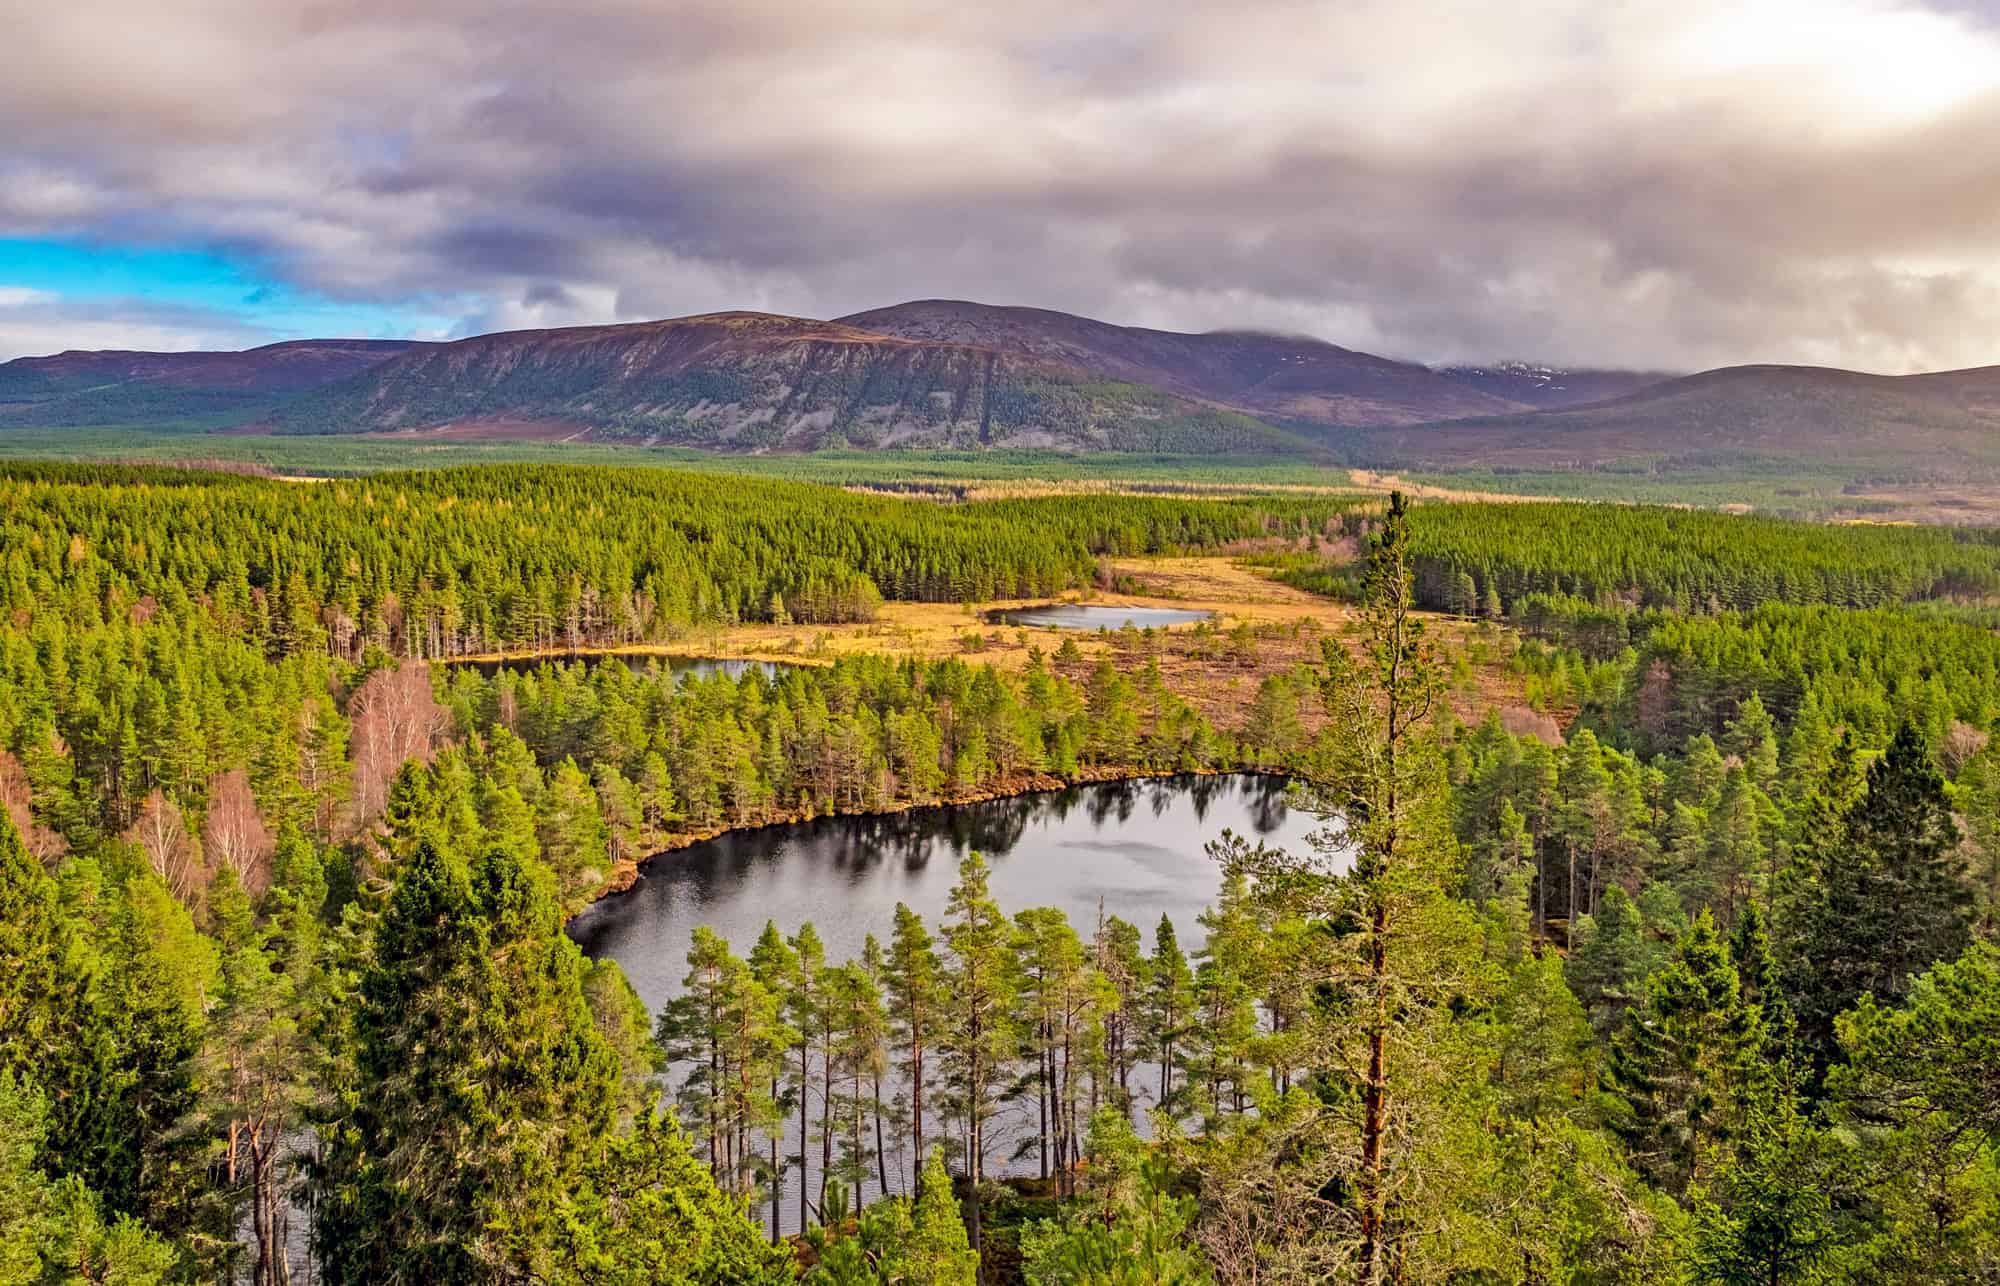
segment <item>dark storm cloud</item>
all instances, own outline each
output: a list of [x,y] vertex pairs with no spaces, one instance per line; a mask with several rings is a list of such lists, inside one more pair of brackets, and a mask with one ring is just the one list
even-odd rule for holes
[[2000,42],[1987,7],[1864,0],[1552,0],[1516,6],[1377,0],[933,6],[898,0],[801,5],[770,0],[589,0],[568,4],[85,0],[41,9],[17,36],[0,108],[12,140],[0,164],[0,233],[120,236],[238,247],[292,285],[364,301],[470,299],[456,330],[601,321],[745,306],[829,316],[910,297],[956,295],[1077,310],[1121,321],[1188,328],[1257,325],[1423,359],[1517,354],[1564,361],[1688,367],[1737,360],[1809,360],[1890,369],[2000,361],[2000,159]]

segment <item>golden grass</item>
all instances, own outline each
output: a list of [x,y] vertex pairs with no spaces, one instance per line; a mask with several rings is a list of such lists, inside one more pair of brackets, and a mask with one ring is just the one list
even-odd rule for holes
[[1412,482],[1395,473],[1353,469],[1349,474],[1353,488],[1384,495],[1391,491],[1401,491],[1413,498],[1466,502],[1521,503],[1546,502],[1556,497],[1448,488],[1429,484]]
[[[585,650],[598,655],[707,657],[824,666],[842,655],[868,654],[929,659],[952,657],[1013,671],[1025,668],[1035,650],[1053,660],[1066,642],[1075,642],[1078,660],[1056,664],[1069,678],[1083,679],[1107,653],[1127,673],[1156,661],[1167,686],[1225,731],[1237,728],[1264,677],[1319,658],[1322,641],[1331,636],[1358,647],[1358,617],[1351,607],[1278,583],[1231,557],[1119,558],[1109,568],[1121,584],[1139,586],[1145,593],[1071,592],[1058,601],[1110,606],[1165,607],[1211,611],[1213,630],[1194,623],[1139,633],[1035,629],[989,623],[986,612],[1050,600],[1001,600],[972,605],[896,602],[884,604],[874,622],[819,626],[756,624],[706,627],[672,642]],[[1521,683],[1505,669],[1506,632],[1443,615],[1426,614],[1444,659],[1480,657],[1478,662],[1458,666],[1450,704],[1460,718],[1474,722],[1493,709],[1517,713],[1526,709]],[[462,659],[483,662],[520,659],[533,653],[494,653]],[[1249,646],[1240,648],[1230,636],[1248,627]]]
[[[1169,689],[1191,702],[1220,727],[1234,728],[1263,677],[1315,658],[1324,637],[1353,639],[1358,622],[1352,608],[1270,580],[1252,568],[1226,556],[1114,559],[1110,569],[1123,583],[1140,585],[1147,593],[1071,592],[1059,600],[1109,606],[1164,607],[1211,611],[1221,635],[1247,624],[1256,639],[1247,660],[1196,624],[1160,629],[1133,655],[1129,635],[1048,628],[1034,629],[988,623],[985,612],[1050,600],[1006,600],[976,604],[886,603],[873,623],[821,626],[747,625],[708,629],[673,645],[634,651],[817,664],[851,653],[934,659],[951,656],[1015,671],[1025,668],[1034,649],[1051,658],[1066,641],[1074,641],[1083,660],[1066,669],[1081,678],[1106,653],[1128,668],[1157,659]],[[1525,704],[1520,682],[1503,667],[1505,647],[1487,647],[1488,659],[1462,674],[1451,701],[1460,718],[1479,719],[1490,709],[1512,710]],[[1474,623],[1426,613],[1445,658],[1473,652]]]

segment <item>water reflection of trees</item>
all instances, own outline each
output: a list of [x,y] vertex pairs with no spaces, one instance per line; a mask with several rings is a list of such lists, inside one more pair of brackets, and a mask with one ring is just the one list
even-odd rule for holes
[[648,881],[701,885],[714,880],[741,880],[757,867],[783,860],[791,850],[799,850],[810,860],[861,876],[891,861],[918,871],[943,852],[953,864],[972,851],[1000,856],[1018,847],[1032,826],[1062,823],[1080,809],[1093,827],[1123,826],[1143,804],[1155,819],[1165,817],[1179,799],[1191,802],[1197,821],[1206,822],[1212,809],[1239,796],[1251,830],[1270,835],[1285,826],[1289,813],[1287,778],[1257,775],[1186,775],[1166,778],[1098,783],[962,805],[931,807],[890,814],[830,818],[729,833],[680,852],[648,869]]
[[1198,822],[1206,822],[1209,811],[1214,802],[1235,788],[1234,779],[1216,776],[1196,776],[1186,780],[1185,793],[1191,802]]
[[1254,776],[1241,779],[1241,785],[1246,797],[1247,808],[1252,826],[1258,834],[1272,834],[1284,826],[1289,814],[1289,779],[1273,776]]
[[1285,827],[1289,813],[1287,779],[1273,775],[1192,775],[1092,784],[963,805],[925,808],[890,814],[827,818],[727,833],[648,863],[639,885],[580,916],[571,928],[588,952],[616,951],[622,927],[645,922],[686,897],[702,905],[730,889],[744,886],[793,860],[844,873],[857,890],[887,864],[919,873],[937,859],[955,865],[966,853],[977,851],[999,858],[1021,846],[1032,827],[1059,828],[1079,811],[1095,829],[1128,824],[1143,805],[1154,820],[1167,816],[1178,800],[1187,800],[1202,824],[1218,806],[1237,804],[1251,833],[1268,836]]
[[721,674],[733,680],[753,672],[770,679],[789,667],[786,663],[731,658],[716,658],[644,653],[556,652],[498,660],[447,660],[446,665],[453,669],[468,669],[490,679],[504,672],[519,675],[539,675],[546,669],[552,677],[564,667],[575,666],[587,672],[608,661],[622,664],[636,675],[650,678],[657,670],[681,678],[706,678]]

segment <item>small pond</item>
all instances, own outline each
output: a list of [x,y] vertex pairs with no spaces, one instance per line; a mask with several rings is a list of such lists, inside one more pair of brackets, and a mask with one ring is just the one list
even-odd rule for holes
[[1077,604],[1048,604],[1012,609],[999,609],[986,613],[990,622],[1034,628],[1052,628],[1093,631],[1101,629],[1116,630],[1128,625],[1141,629],[1185,624],[1212,619],[1213,613],[1201,610]]
[[581,664],[590,668],[607,662],[621,663],[635,673],[642,674],[661,667],[677,677],[704,678],[719,674],[737,679],[752,669],[760,670],[768,677],[774,677],[787,666],[780,663],[732,658],[718,658],[638,653],[579,652],[543,654],[499,660],[449,661],[450,666],[474,669],[489,678],[504,671],[520,674],[534,673],[545,665]]

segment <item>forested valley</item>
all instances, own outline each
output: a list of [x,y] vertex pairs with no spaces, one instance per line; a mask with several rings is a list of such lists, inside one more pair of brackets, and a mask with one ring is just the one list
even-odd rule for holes
[[[307,484],[111,466],[19,466],[0,476],[0,1281],[499,1282],[1983,1282],[2000,1277],[2000,643],[1984,619],[2000,561],[1990,533],[1817,527],[1706,513],[1576,505],[1464,506],[1286,494],[1222,500],[1075,494],[955,505],[659,470],[497,466]],[[724,829],[1149,773],[1282,772],[1326,828],[1302,851],[1216,838],[1214,902],[1197,925],[998,904],[981,857],[967,855],[943,915],[898,908],[852,960],[831,958],[814,923],[771,924],[752,942],[695,932],[675,1000],[650,1013],[613,962],[585,957],[563,925],[652,854]],[[706,678],[569,659],[484,671],[454,657],[673,641],[722,622],[865,622],[887,602],[1042,597],[1106,582],[1113,556],[1240,555],[1329,601],[1315,656],[1210,715],[1163,681],[1151,632],[1032,650],[1023,665],[868,655]],[[1451,676],[1470,638],[1533,708],[1469,712]],[[1002,1111],[1034,1127],[1010,1153],[992,1127]]]

